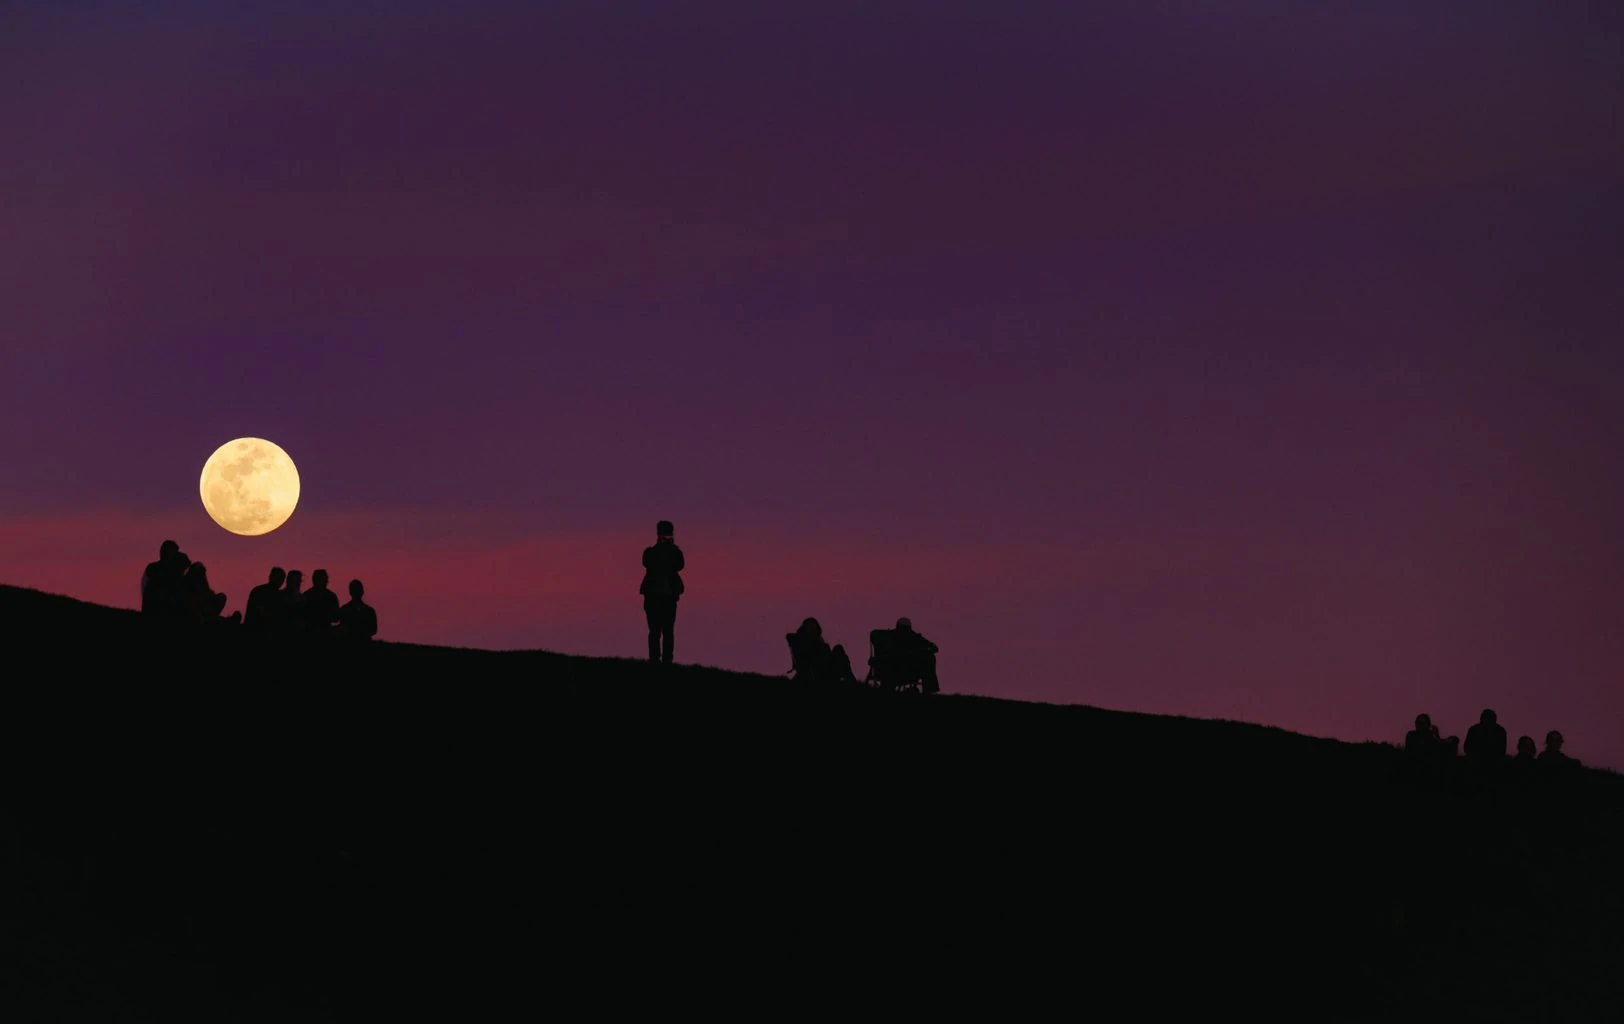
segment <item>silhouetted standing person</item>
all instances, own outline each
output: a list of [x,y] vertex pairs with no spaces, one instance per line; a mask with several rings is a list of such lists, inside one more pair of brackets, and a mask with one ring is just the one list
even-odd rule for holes
[[1477,764],[1498,764],[1507,754],[1507,734],[1504,728],[1498,724],[1496,713],[1491,709],[1484,709],[1481,714],[1479,723],[1470,727],[1465,738],[1464,751],[1467,757]]
[[244,627],[253,631],[265,633],[277,632],[280,620],[282,607],[281,589],[286,579],[286,574],[281,567],[271,567],[267,582],[251,589],[245,604]]
[[641,586],[648,629],[648,644],[649,660],[669,665],[673,659],[674,625],[678,602],[686,587],[680,575],[686,565],[682,551],[674,542],[674,530],[672,522],[662,520],[657,525],[657,543],[644,549],[642,561],[645,571]]
[[375,610],[363,601],[364,587],[361,580],[355,579],[349,582],[348,589],[352,598],[339,609],[337,619],[337,635],[346,640],[358,642],[370,641],[377,635],[378,624]]
[[304,594],[303,603],[306,630],[317,635],[327,635],[338,618],[341,606],[336,595],[328,588],[329,576],[325,569],[318,569],[313,572],[311,589]]

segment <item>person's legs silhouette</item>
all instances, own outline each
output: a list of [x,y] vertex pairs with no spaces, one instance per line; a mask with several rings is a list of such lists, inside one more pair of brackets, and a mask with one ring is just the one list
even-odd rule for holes
[[648,627],[648,642],[649,660],[670,664],[673,657],[673,633],[677,602],[675,598],[647,597],[645,601],[645,611]]

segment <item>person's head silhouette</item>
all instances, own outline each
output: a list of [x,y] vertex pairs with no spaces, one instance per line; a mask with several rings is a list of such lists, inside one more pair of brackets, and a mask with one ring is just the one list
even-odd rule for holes
[[362,581],[358,579],[354,579],[349,582],[348,587],[349,592],[352,598],[359,601],[364,595],[364,587]]
[[329,581],[329,575],[326,569],[317,569],[312,574],[311,580],[313,589],[322,590],[327,589]]
[[912,632],[912,626],[911,620],[907,617],[900,617],[897,621],[895,626],[896,630],[904,632]]
[[298,592],[302,588],[303,578],[303,572],[300,570],[289,570],[286,575],[286,581],[287,589],[294,592]]
[[1430,715],[1423,713],[1417,715],[1414,721],[1416,731],[1425,733],[1431,731],[1432,725]]
[[179,547],[177,542],[173,540],[164,540],[160,546],[159,556],[160,560],[166,560],[171,558],[179,552]]
[[1518,739],[1517,748],[1518,757],[1526,757],[1531,758],[1535,756],[1536,752],[1536,747],[1535,742],[1531,736],[1522,736]]
[[1550,730],[1545,737],[1545,744],[1546,750],[1555,753],[1560,753],[1564,742],[1564,738],[1560,732],[1555,730]]
[[205,564],[200,562],[191,562],[186,571],[186,576],[190,579],[194,578],[199,580],[206,581],[207,575],[207,569]]
[[800,626],[799,632],[804,635],[821,637],[822,633],[821,625],[815,617],[807,617]]
[[1491,709],[1484,709],[1480,716],[1480,723],[1488,725],[1492,725],[1497,723],[1497,717],[1496,712]]
[[269,570],[268,577],[268,583],[273,587],[281,587],[285,581],[286,577],[286,572],[280,567],[274,566]]
[[664,540],[671,540],[674,536],[674,527],[671,521],[666,520],[662,520],[658,522],[656,527],[657,539]]

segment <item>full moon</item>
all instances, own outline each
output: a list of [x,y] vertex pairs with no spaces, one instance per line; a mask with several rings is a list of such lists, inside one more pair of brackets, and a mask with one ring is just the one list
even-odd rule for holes
[[240,438],[220,446],[206,461],[201,474],[199,489],[203,506],[213,520],[226,531],[245,536],[256,536],[268,533],[283,525],[294,512],[300,493],[300,480],[294,463],[284,450],[272,442],[258,438]]

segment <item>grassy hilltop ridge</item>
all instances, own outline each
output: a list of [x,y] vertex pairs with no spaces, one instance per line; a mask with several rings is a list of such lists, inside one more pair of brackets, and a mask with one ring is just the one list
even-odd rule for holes
[[0,942],[0,1001],[67,1008],[65,1019],[363,1020],[429,1008],[689,1012],[757,1016],[934,1008],[1003,1017],[1122,1004],[1129,1019],[1188,1004],[1267,1017],[1393,1019],[1446,1012],[1484,1019],[1606,1019],[1624,1005],[1624,780],[1607,772],[1493,785],[1464,772],[1422,783],[1408,778],[1393,747],[1313,738],[1260,726],[948,695],[932,698],[815,689],[782,679],[682,665],[663,671],[638,661],[379,644],[358,653],[272,647],[224,630],[196,637],[155,629],[136,614],[15,588],[0,588],[11,658],[0,716],[6,765],[0,803],[0,855],[9,859]]

